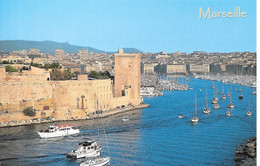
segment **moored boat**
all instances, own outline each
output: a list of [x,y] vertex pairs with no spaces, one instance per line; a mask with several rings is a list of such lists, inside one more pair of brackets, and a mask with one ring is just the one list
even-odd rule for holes
[[65,125],[66,124],[62,125],[54,126],[56,125],[50,125],[47,130],[43,131],[42,129],[40,132],[37,132],[41,138],[48,138],[59,137],[63,136],[72,135],[80,133],[80,130],[75,128],[70,125]]
[[76,150],[72,150],[71,152],[66,154],[67,157],[70,158],[74,158],[79,159],[77,158],[91,157],[95,157],[100,156],[101,152],[102,146],[98,145],[96,141],[94,139],[88,138],[86,139],[88,140],[81,143],[80,142]]
[[206,107],[203,108],[203,113],[205,114],[209,114],[211,111],[209,107],[208,108],[207,97],[207,83],[206,86]]
[[252,112],[250,110],[250,94],[249,97],[249,109],[246,114],[247,116],[251,116],[252,114]]
[[80,164],[80,166],[103,166],[109,163],[110,161],[110,157],[99,157],[101,158],[97,158],[89,160]]
[[191,118],[191,122],[193,123],[197,123],[199,120],[199,118],[197,116],[197,110],[196,97],[196,93],[195,95],[195,116]]

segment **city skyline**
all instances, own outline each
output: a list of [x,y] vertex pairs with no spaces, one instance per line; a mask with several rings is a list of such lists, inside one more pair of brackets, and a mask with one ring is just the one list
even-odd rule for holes
[[[145,52],[161,52],[159,51],[174,52],[178,51],[185,52],[201,51],[212,52],[228,52],[245,51],[256,52],[256,10],[255,1],[217,1],[215,0],[206,2],[199,0],[195,2],[181,1],[165,1],[161,2],[156,0],[152,1],[118,1],[114,0],[106,1],[24,1],[6,1],[0,0],[0,12],[1,24],[6,26],[0,27],[0,40],[21,40],[42,41],[49,40],[59,42],[68,42],[73,45],[91,47],[106,51],[115,51],[118,47],[123,48],[136,48]],[[209,20],[199,19],[199,8],[201,7],[206,10],[209,6],[214,11],[233,11],[236,7],[240,7],[242,11],[247,11],[247,18],[217,18]]]

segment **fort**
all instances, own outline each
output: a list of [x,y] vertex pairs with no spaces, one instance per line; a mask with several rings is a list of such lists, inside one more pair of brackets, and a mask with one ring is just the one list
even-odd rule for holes
[[[114,81],[110,79],[98,79],[90,80],[87,75],[78,75],[78,80],[52,81],[50,78],[50,73],[44,69],[34,67],[30,67],[30,70],[24,70],[21,72],[17,72],[7,73],[4,67],[0,67],[0,126],[6,126],[2,124],[13,123],[18,125],[30,123],[35,119],[44,119],[50,117],[54,120],[64,120],[87,119],[92,117],[98,109],[112,114],[121,110],[122,106],[125,110],[128,108],[138,108],[142,107],[140,93],[140,66],[141,54],[126,54],[121,50],[118,51],[120,52],[115,54],[115,76]],[[36,115],[32,117],[24,115],[23,110],[29,107],[31,107],[36,110]]]

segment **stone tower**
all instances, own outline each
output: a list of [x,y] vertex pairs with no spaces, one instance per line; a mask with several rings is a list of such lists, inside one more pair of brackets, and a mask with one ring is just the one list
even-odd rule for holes
[[126,96],[128,96],[129,100],[129,102],[133,105],[139,105],[141,101],[140,94],[140,87],[141,73],[140,64],[141,58],[141,54],[137,53],[123,53],[123,49],[119,49],[119,53],[115,53],[115,68],[114,66],[115,74],[115,97]]

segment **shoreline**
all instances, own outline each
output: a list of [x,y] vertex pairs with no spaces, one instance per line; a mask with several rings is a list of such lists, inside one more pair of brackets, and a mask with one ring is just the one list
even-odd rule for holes
[[224,83],[236,84],[253,88],[256,88],[256,76],[251,75],[249,76],[232,75],[196,75],[191,77],[198,79],[209,80],[216,81],[220,81]]
[[[71,121],[89,120],[97,119],[95,111],[94,113],[93,111],[92,115],[88,116],[85,118],[75,118],[71,117],[71,119],[56,119],[52,118],[51,120],[29,120],[18,123],[12,122],[8,122],[0,124],[0,128],[16,127],[21,126],[28,126],[34,124],[52,123],[56,122]],[[133,110],[147,108],[149,107],[149,104],[141,104],[137,106],[128,106],[124,108],[117,108],[110,110],[103,111],[101,112],[103,113],[98,115],[103,117],[101,118],[106,118],[114,115],[126,112]]]

